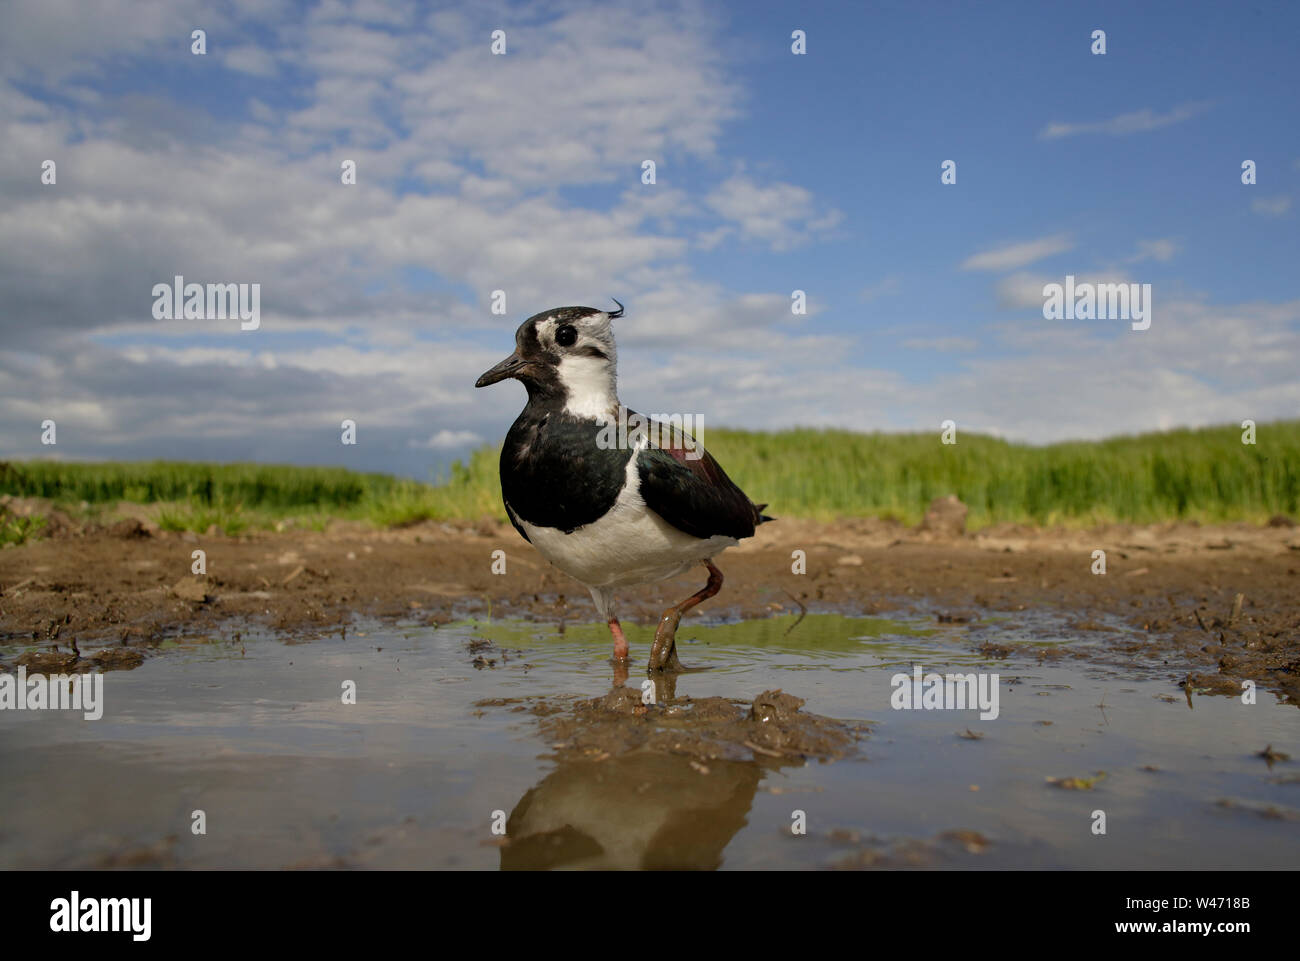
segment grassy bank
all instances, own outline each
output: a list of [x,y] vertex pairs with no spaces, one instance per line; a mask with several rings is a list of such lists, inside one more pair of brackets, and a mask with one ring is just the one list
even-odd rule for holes
[[[49,461],[0,463],[0,494],[51,500],[56,508],[77,520],[101,520],[121,501],[153,506],[153,514],[163,529],[205,531],[213,524],[232,534],[251,528],[271,528],[284,524],[321,529],[332,519],[362,520],[386,527],[425,519],[473,519],[504,514],[495,480],[495,454],[485,450],[472,457],[470,466],[455,464],[446,483],[437,487],[380,473],[359,473],[347,469],[254,464],[217,464],[167,461],[82,463]],[[20,540],[12,531],[7,540]]]
[[[954,493],[969,506],[972,528],[1003,521],[1080,524],[1116,521],[1147,523],[1175,520],[1262,522],[1274,514],[1300,514],[1300,420],[1259,425],[1257,445],[1242,445],[1239,427],[1211,428],[1034,447],[963,433],[955,445],[942,445],[937,434],[856,434],[842,431],[794,430],[770,433],[712,430],[702,439],[737,482],[776,516],[819,518],[882,516],[916,524],[933,497]],[[433,486],[383,475],[329,468],[160,462],[134,463],[77,463],[38,461],[0,465],[0,493],[49,499],[75,517],[122,500],[155,505],[158,519],[164,528],[204,530],[214,523],[229,532],[286,523],[318,527],[337,517],[390,525],[429,519],[477,519],[487,515],[502,518],[495,449],[482,449],[454,467],[444,484]]]

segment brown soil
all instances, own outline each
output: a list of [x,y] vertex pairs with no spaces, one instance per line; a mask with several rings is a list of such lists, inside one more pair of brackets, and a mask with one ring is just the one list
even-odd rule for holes
[[539,724],[558,760],[599,759],[637,751],[691,756],[701,774],[708,774],[708,765],[720,761],[755,761],[775,765],[841,758],[854,753],[857,740],[868,731],[866,726],[831,720],[801,711],[803,700],[778,690],[764,692],[748,703],[713,696],[699,699],[671,697],[645,705],[638,689],[616,686],[603,697],[579,702],[570,710],[544,717]]
[[[1199,691],[1237,695],[1245,678],[1300,703],[1300,531],[1281,521],[1275,526],[1119,526],[1081,532],[1001,526],[965,536],[868,520],[825,524],[781,519],[717,560],[727,579],[720,595],[688,615],[759,617],[780,611],[917,612],[951,622],[974,621],[1002,612],[1054,609],[1068,613],[1070,627],[1113,660],[1167,664],[1169,675]],[[298,633],[337,630],[359,614],[437,624],[471,614],[516,615],[547,621],[592,619],[595,611],[585,589],[551,567],[508,526],[425,524],[387,532],[341,523],[324,532],[259,533],[238,537],[161,532],[146,521],[129,520],[103,530],[56,524],[49,539],[0,550],[0,640],[29,646],[25,658],[56,657],[82,668],[79,648],[112,646],[97,666],[129,668],[139,661],[120,649],[144,653],[167,636],[262,627]],[[630,592],[620,598],[620,617],[652,624],[664,608],[703,586],[702,571]],[[191,574],[192,551],[205,550],[207,576]],[[1093,550],[1106,551],[1106,574],[1092,574]],[[806,574],[792,573],[794,551],[806,552]],[[506,574],[493,573],[495,551],[505,551]],[[1133,630],[1107,628],[1117,618]]]

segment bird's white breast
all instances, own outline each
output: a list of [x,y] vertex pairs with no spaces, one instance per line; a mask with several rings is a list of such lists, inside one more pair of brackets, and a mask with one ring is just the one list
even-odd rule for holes
[[647,506],[639,491],[640,483],[637,462],[640,449],[639,445],[627,462],[624,486],[611,510],[599,519],[568,534],[554,528],[539,527],[516,517],[531,542],[544,557],[561,570],[590,587],[614,588],[660,580],[682,572],[692,565],[738,543],[736,539],[720,535],[705,539],[694,537],[671,526]]

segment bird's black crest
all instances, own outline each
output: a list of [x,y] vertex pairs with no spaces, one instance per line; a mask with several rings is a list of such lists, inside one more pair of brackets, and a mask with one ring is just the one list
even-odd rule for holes
[[[540,324],[549,319],[553,319],[556,323],[560,324],[577,322],[586,317],[603,312],[596,308],[581,306],[565,306],[543,311],[530,317],[523,323],[527,326],[533,326]],[[618,312],[608,314],[611,317],[622,316],[622,304]]]

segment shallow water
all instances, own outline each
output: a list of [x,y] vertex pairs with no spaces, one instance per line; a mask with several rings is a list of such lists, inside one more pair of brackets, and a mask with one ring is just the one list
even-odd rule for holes
[[[605,626],[501,622],[458,623],[435,629],[356,624],[348,633],[296,643],[280,636],[198,639],[170,643],[135,670],[106,674],[104,716],[91,722],[72,712],[0,710],[0,867],[12,868],[103,866],[246,867],[325,866],[439,868],[687,866],[709,868],[872,866],[1140,868],[1292,868],[1300,845],[1300,763],[1256,757],[1266,744],[1297,757],[1297,712],[1263,691],[1254,706],[1226,697],[1184,697],[1160,665],[1116,668],[1071,658],[1039,664],[1036,652],[1050,641],[1090,642],[1041,620],[954,625],[813,614],[731,624],[687,623],[679,632],[680,658],[700,670],[678,677],[676,695],[748,699],[776,687],[805,699],[803,711],[873,724],[857,758],[798,766],[715,761],[703,773],[678,756],[633,756],[557,764],[525,703],[476,707],[483,699],[546,698],[562,706],[609,692],[613,677]],[[999,717],[982,721],[977,711],[891,709],[892,675],[928,670],[998,673]],[[1005,660],[982,657],[973,647],[986,640],[1015,649]],[[1046,778],[1094,777],[1092,790],[1064,790]],[[629,628],[634,656],[644,662],[650,632]],[[509,819],[518,842],[502,848],[493,820]],[[346,680],[357,683],[357,704],[341,703]],[[204,811],[206,835],[191,833],[192,814]],[[806,834],[793,834],[794,811],[804,811]],[[1097,810],[1105,812],[1106,834],[1093,833]],[[492,640],[494,649],[471,653],[474,639]],[[22,648],[6,647],[0,659],[10,665]]]

